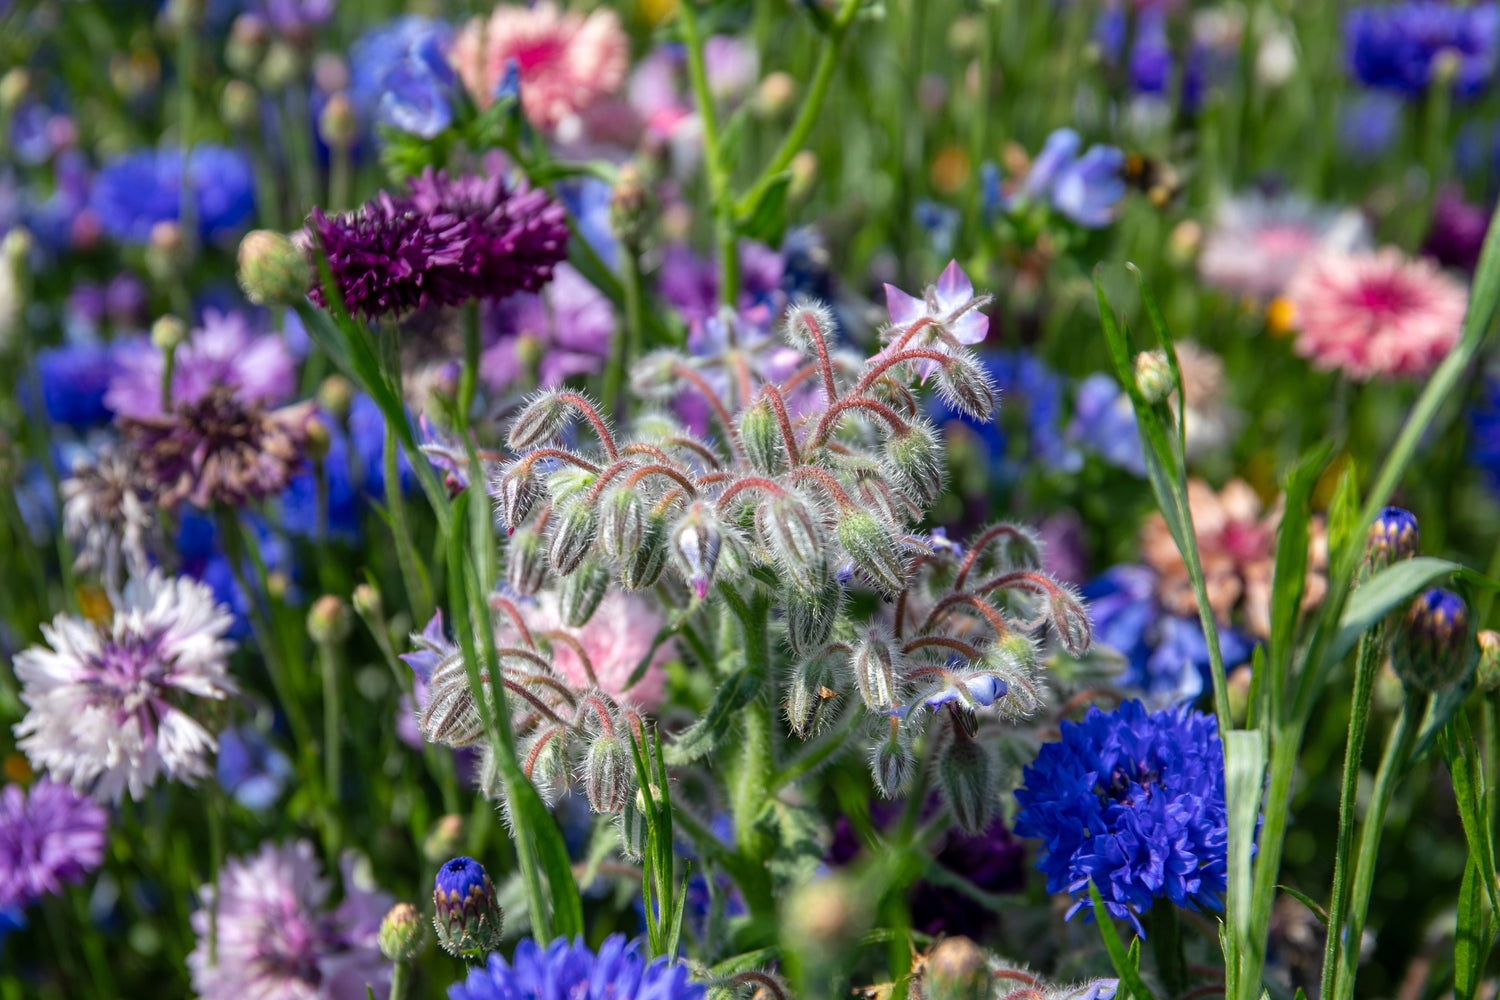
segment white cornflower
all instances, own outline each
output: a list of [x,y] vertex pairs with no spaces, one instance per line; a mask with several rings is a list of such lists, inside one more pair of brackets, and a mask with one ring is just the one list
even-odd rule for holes
[[127,460],[112,448],[103,448],[93,460],[80,460],[60,486],[64,534],[76,551],[75,572],[97,572],[109,590],[116,593],[126,576],[144,576],[150,571],[149,544],[160,532],[149,492],[142,481],[135,463]]

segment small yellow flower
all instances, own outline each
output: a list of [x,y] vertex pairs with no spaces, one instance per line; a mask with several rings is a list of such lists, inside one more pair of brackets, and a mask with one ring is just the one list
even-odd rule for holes
[[1294,329],[1296,321],[1296,309],[1294,303],[1285,297],[1277,297],[1266,307],[1266,319],[1268,330],[1275,335],[1284,335],[1289,333]]

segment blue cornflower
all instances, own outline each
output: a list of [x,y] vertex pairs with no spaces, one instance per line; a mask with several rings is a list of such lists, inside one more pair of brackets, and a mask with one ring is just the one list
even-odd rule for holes
[[[349,541],[357,540],[360,525],[361,499],[354,477],[356,471],[348,437],[331,416],[323,413],[320,418],[329,435],[328,449],[321,462],[325,495],[326,528],[331,537]],[[319,527],[318,478],[310,467],[292,478],[279,500],[282,527],[291,535],[315,539]]]
[[1020,806],[1015,825],[1016,833],[1045,841],[1037,867],[1047,874],[1047,891],[1072,893],[1076,901],[1068,916],[1087,905],[1089,882],[1096,884],[1111,916],[1128,920],[1143,934],[1139,918],[1159,897],[1189,909],[1218,908],[1226,886],[1227,830],[1223,757],[1215,718],[1182,706],[1151,713],[1138,701],[1130,701],[1107,713],[1093,705],[1081,722],[1063,721],[1060,740],[1046,744],[1023,775],[1024,787],[1015,793]]
[[259,730],[249,724],[224,730],[219,734],[216,773],[218,782],[238,803],[254,811],[263,811],[275,804],[294,772],[289,757],[273,746]]
[[1492,490],[1500,493],[1500,378],[1493,375],[1484,379],[1480,401],[1470,414],[1470,423],[1472,432],[1471,459],[1484,475]]
[[1341,106],[1338,127],[1338,141],[1341,148],[1357,161],[1367,163],[1377,160],[1393,145],[1401,129],[1403,104],[1398,96],[1386,92],[1372,91],[1356,95]]
[[949,407],[938,397],[932,403],[933,417],[940,427],[959,420],[974,430],[989,455],[991,462],[1006,479],[1015,479],[1024,468],[1038,463],[1049,470],[1076,471],[1081,465],[1081,455],[1064,439],[1062,423],[1066,380],[1035,355],[1022,351],[1003,350],[982,355],[982,363],[1004,402],[1002,413],[1018,414],[1024,425],[1026,454],[1019,468],[1007,457],[1007,437],[994,420],[980,422]]
[[107,422],[112,414],[103,402],[109,383],[116,370],[114,353],[108,345],[94,341],[81,342],[46,348],[38,352],[36,360],[41,399],[48,418],[59,424],[75,427],[85,427]]
[[[362,474],[357,477],[362,484],[365,493],[383,503],[385,487],[384,470],[384,447],[387,423],[379,406],[369,395],[359,394],[352,401],[347,420],[349,439],[354,461]],[[400,491],[405,495],[414,492],[419,484],[404,449],[398,444],[397,465]]]
[[701,1000],[705,993],[703,986],[689,982],[687,968],[662,956],[648,962],[640,952],[639,941],[627,943],[623,935],[615,934],[605,939],[596,956],[581,939],[571,942],[562,937],[544,948],[531,938],[520,942],[510,963],[497,954],[491,954],[486,966],[471,969],[466,979],[449,987],[449,1000]]
[[590,246],[605,264],[612,268],[617,266],[619,259],[619,242],[614,233],[610,215],[613,189],[609,183],[597,177],[589,176],[564,180],[557,185],[557,194],[573,218],[577,235]]
[[1418,97],[1431,84],[1440,59],[1451,58],[1458,60],[1452,83],[1456,96],[1473,96],[1487,89],[1495,74],[1500,45],[1500,9],[1495,2],[1462,5],[1432,0],[1413,0],[1401,3],[1358,7],[1348,12],[1343,23],[1346,57],[1351,74],[1366,86]]
[[454,83],[454,73],[444,57],[452,31],[445,21],[409,14],[363,33],[350,47],[350,97],[363,122],[371,125],[377,120],[428,139],[445,130],[452,123],[452,109],[449,95]]
[[1107,463],[1142,477],[1146,475],[1145,461],[1133,410],[1129,399],[1112,376],[1104,373],[1096,373],[1080,381],[1075,390],[1074,413],[1066,434],[1069,440],[1085,444],[1098,453]]
[[[208,585],[213,591],[216,602],[228,606],[236,617],[229,634],[236,639],[247,639],[251,632],[249,621],[253,598],[240,586],[230,562],[223,550],[213,518],[184,506],[175,542],[183,573]],[[278,576],[288,586],[281,599],[291,606],[299,602],[300,596],[292,581],[295,567],[291,546],[285,537],[272,531],[261,517],[248,515],[242,519],[241,530],[248,542],[257,545],[268,575]],[[257,571],[250,556],[245,554],[241,566],[243,577],[253,588]]]
[[[159,149],[142,149],[117,157],[104,165],[94,179],[89,202],[105,232],[123,242],[144,243],[155,225],[163,221],[177,221],[183,181],[183,150],[171,147]],[[198,237],[207,242],[231,235],[247,220],[254,208],[253,176],[249,162],[241,152],[217,145],[198,145],[191,150],[187,175],[195,196]]]

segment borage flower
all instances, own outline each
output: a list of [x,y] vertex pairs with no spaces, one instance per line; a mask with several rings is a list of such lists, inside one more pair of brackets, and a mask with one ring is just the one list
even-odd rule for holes
[[106,843],[107,815],[102,808],[73,789],[44,777],[27,789],[13,783],[0,792],[0,909],[26,906],[43,896],[61,893],[64,884],[76,884],[102,863]]
[[215,738],[197,715],[203,701],[222,701],[237,690],[226,663],[234,645],[224,637],[233,621],[227,609],[215,602],[210,588],[186,577],[170,578],[157,571],[127,584],[109,627],[63,614],[42,627],[44,642],[15,656],[15,671],[28,712],[15,729],[19,746],[35,767],[104,801],[118,801],[127,790],[138,801],[160,775],[190,783],[208,773],[207,755],[217,748]]
[[559,937],[544,949],[534,939],[521,940],[510,963],[497,954],[491,954],[486,965],[471,969],[465,979],[449,987],[450,1000],[638,1000],[702,1000],[706,987],[690,982],[686,966],[662,956],[648,961],[641,953],[639,941],[627,943],[624,935],[614,934],[604,940],[596,955],[580,938],[573,942]]

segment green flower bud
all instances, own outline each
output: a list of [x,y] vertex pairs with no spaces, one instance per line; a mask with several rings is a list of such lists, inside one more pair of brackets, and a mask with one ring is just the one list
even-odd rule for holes
[[763,539],[781,567],[798,588],[814,592],[828,580],[827,542],[823,523],[816,509],[802,497],[789,493],[772,499],[757,510],[756,519]]
[[22,66],[14,66],[0,77],[0,113],[8,114],[16,109],[29,90],[31,79],[29,71]]
[[1417,597],[1413,602],[1392,644],[1392,666],[1407,688],[1430,693],[1441,693],[1469,680],[1475,667],[1479,652],[1474,623],[1466,605],[1456,593],[1440,588],[1432,588]]
[[931,424],[921,420],[911,422],[906,430],[893,432],[886,440],[884,446],[885,465],[895,486],[925,507],[933,503],[943,491],[945,476],[943,445]]
[[620,486],[612,489],[604,496],[601,505],[601,522],[599,536],[599,547],[607,555],[622,562],[632,556],[640,545],[643,537],[645,517],[644,506],[639,495],[632,487]]
[[363,618],[374,620],[379,620],[383,614],[382,598],[380,592],[374,585],[367,583],[359,583],[353,590],[351,597],[351,604],[355,611]]
[[607,566],[597,557],[591,556],[586,558],[576,571],[562,578],[558,586],[560,612],[564,623],[569,627],[580,628],[588,622],[604,598],[610,581],[610,575]]
[[988,1000],[992,994],[993,980],[984,951],[968,938],[960,936],[943,939],[929,954],[923,976],[924,996],[929,1000]]
[[280,39],[271,41],[258,65],[258,80],[264,90],[274,93],[280,93],[303,76],[302,59],[295,47]]
[[1488,694],[1500,689],[1500,632],[1487,629],[1478,633],[1477,640],[1480,652],[1476,674],[1478,686]]
[[1174,390],[1175,386],[1169,362],[1163,349],[1139,352],[1134,361],[1134,374],[1137,386],[1145,400],[1153,405],[1164,403]]
[[989,756],[977,741],[955,729],[951,740],[944,749],[938,760],[938,776],[943,795],[960,827],[970,833],[979,833],[985,829],[993,815],[997,796],[994,781],[994,769]]
[[893,595],[900,592],[905,586],[906,566],[892,532],[867,510],[853,509],[844,514],[837,527],[838,538],[856,564],[877,587]]
[[870,760],[872,779],[877,791],[885,798],[896,798],[905,792],[915,772],[916,761],[910,745],[899,737],[893,727],[890,738],[877,744],[872,750]]
[[964,352],[951,356],[947,364],[939,366],[937,374],[937,387],[944,400],[953,408],[977,420],[989,420],[993,418],[997,404],[996,392],[988,375],[971,354]]
[[550,525],[551,529],[548,556],[554,572],[561,578],[574,572],[581,564],[594,545],[598,520],[595,510],[580,499],[569,502],[555,511]]
[[237,131],[247,130],[255,125],[259,111],[259,100],[252,86],[242,80],[233,79],[226,82],[220,96],[219,107],[224,123],[230,128]]
[[658,515],[650,514],[643,523],[641,538],[633,554],[620,562],[621,585],[628,591],[644,591],[655,585],[665,567],[668,553],[666,524]]
[[415,907],[405,902],[399,902],[391,908],[381,922],[378,938],[380,950],[387,959],[394,962],[408,962],[421,955],[425,941],[425,928]]
[[764,398],[744,410],[740,420],[739,431],[745,452],[751,464],[758,472],[768,475],[776,475],[784,469],[787,463],[787,452],[774,408]]
[[836,580],[826,579],[821,586],[811,590],[796,587],[787,589],[783,599],[788,643],[794,652],[800,655],[812,655],[829,640],[842,607],[844,592]]
[[532,596],[539,592],[545,583],[548,570],[545,541],[539,532],[528,525],[514,532],[509,541],[506,566],[507,582],[518,593],[524,596]]
[[331,447],[331,435],[326,425],[315,416],[311,416],[304,425],[304,431],[306,435],[306,455],[315,463],[322,463],[327,456]]
[[353,623],[351,611],[348,605],[341,597],[331,594],[326,594],[316,600],[309,611],[307,621],[308,635],[318,644],[336,645],[345,641],[351,632]]
[[307,257],[282,233],[261,229],[251,231],[242,238],[238,253],[238,280],[247,297],[254,303],[269,306],[296,306],[305,299],[312,275]]
[[513,420],[507,438],[508,447],[514,451],[521,451],[543,445],[553,441],[568,423],[571,413],[570,407],[554,393],[546,392],[532,400]]
[[800,660],[794,667],[787,685],[787,696],[783,707],[788,724],[798,738],[807,739],[816,734],[831,712],[831,706],[840,694],[831,687],[835,680],[833,667],[827,660],[820,659]]
[[622,742],[617,737],[600,735],[589,748],[585,759],[583,779],[585,793],[594,812],[604,814],[617,813],[623,808],[633,787],[633,765]]
[[346,94],[341,91],[330,95],[318,118],[319,135],[325,144],[334,149],[347,149],[352,143],[357,133],[358,123],[352,104]]
[[156,320],[151,327],[151,343],[164,354],[172,352],[188,338],[188,326],[178,317],[171,315],[164,315]]
[[674,528],[671,535],[671,548],[680,569],[700,600],[705,597],[719,558],[722,539],[718,516],[711,504],[699,501],[690,505],[682,518]]
[[225,51],[225,62],[233,73],[244,75],[251,73],[260,62],[267,37],[267,25],[261,17],[251,12],[237,16],[232,24]]
[[340,422],[346,419],[353,401],[355,391],[348,379],[341,375],[335,374],[325,378],[319,386],[316,395],[318,407]]

